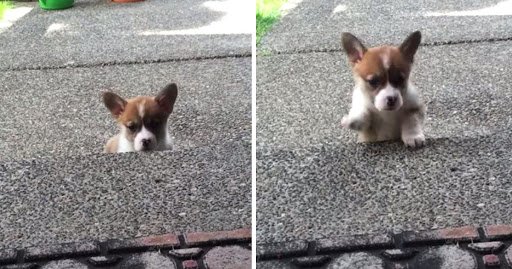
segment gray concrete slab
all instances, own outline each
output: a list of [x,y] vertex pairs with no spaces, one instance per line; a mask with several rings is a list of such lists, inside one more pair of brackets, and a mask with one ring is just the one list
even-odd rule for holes
[[433,1],[403,1],[365,0],[361,1],[355,0],[344,1],[340,0],[330,1],[303,0],[290,2],[298,2],[297,6],[288,13],[280,22],[275,25],[267,36],[262,39],[261,49],[276,52],[335,50],[341,49],[341,32],[351,32],[365,41],[368,45],[391,44],[396,44],[400,42],[410,33],[416,30],[422,30],[425,43],[442,42],[451,42],[500,38],[512,38],[512,22],[511,1],[487,0],[483,1],[465,0]]
[[340,125],[341,119],[348,110],[353,83],[345,57],[341,52],[280,55],[258,58],[257,127],[257,203],[258,239],[265,242],[295,239],[314,239],[344,234],[367,233],[391,229],[425,229],[470,224],[487,224],[507,222],[512,210],[504,201],[511,199],[512,185],[510,181],[512,112],[509,106],[512,96],[509,84],[511,41],[481,44],[421,47],[412,76],[428,106],[425,128],[427,147],[417,151],[408,150],[400,143],[369,145],[357,145],[355,133],[342,129]]
[[160,152],[144,154],[131,153],[119,154],[94,154],[86,156],[51,156],[33,159],[0,162],[0,211],[3,215],[0,219],[0,248],[14,248],[23,246],[44,245],[78,241],[129,238],[167,233],[175,233],[191,231],[213,231],[237,229],[251,226],[251,173],[250,142],[235,141],[230,143],[177,152]]
[[131,62],[140,62],[225,56],[234,55],[251,55],[250,19],[243,14],[250,13],[251,7],[249,2],[228,0],[220,1],[207,1],[203,0],[181,1],[154,0],[128,4],[120,4],[109,1],[97,0],[77,0],[73,8],[59,11],[45,11],[39,8],[36,2],[32,4],[33,9],[10,27],[0,33],[0,59],[0,70],[49,67],[57,66],[92,65],[100,63]]
[[177,82],[180,87],[175,109],[170,118],[170,133],[175,139],[176,149],[181,150],[217,144],[251,140],[251,58],[247,57],[153,64],[108,66],[91,68],[73,68],[50,70],[0,71],[0,96],[0,159],[15,159],[53,155],[71,155],[101,152],[108,138],[117,132],[116,123],[102,102],[100,93],[105,90],[111,90],[125,97],[131,97],[139,95],[154,95],[168,82]]

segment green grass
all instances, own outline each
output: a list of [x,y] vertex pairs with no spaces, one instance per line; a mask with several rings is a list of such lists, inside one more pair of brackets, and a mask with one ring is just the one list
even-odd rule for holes
[[256,44],[259,45],[261,39],[264,35],[280,17],[280,7],[288,0],[257,0],[256,5]]
[[13,6],[11,2],[3,0],[0,0],[0,20],[2,20],[6,10],[10,9]]

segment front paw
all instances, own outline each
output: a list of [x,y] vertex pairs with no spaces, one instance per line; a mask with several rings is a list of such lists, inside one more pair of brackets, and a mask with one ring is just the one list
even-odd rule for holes
[[416,148],[423,147],[425,144],[425,137],[423,133],[419,133],[421,134],[409,135],[407,135],[402,137],[402,140],[407,147]]
[[344,128],[348,128],[353,130],[360,131],[366,128],[367,124],[365,120],[362,118],[355,118],[347,116],[344,116],[341,123]]

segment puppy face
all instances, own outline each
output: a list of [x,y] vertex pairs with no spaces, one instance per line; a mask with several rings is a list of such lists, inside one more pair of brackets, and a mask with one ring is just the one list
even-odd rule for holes
[[103,94],[103,100],[106,106],[111,112],[121,127],[121,133],[126,139],[132,143],[135,151],[147,151],[154,150],[158,144],[166,136],[167,121],[168,117],[172,113],[173,107],[177,97],[177,88],[176,84],[169,84],[154,97],[141,96],[127,100],[124,99],[112,92],[107,92]]
[[383,46],[367,49],[356,37],[349,33],[343,33],[342,38],[342,45],[347,54],[352,67],[353,74],[357,84],[361,85],[366,94],[372,101],[375,107],[381,111],[385,110],[389,111],[398,110],[403,104],[403,96],[407,88],[407,84],[412,66],[414,56],[421,40],[421,36],[420,32],[413,32],[399,47],[387,46]]

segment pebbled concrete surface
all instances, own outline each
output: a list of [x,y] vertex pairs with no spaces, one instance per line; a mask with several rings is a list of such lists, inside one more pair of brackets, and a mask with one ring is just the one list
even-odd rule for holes
[[170,118],[170,133],[175,139],[177,151],[214,144],[223,144],[241,140],[251,142],[251,59],[248,57],[138,65],[125,65],[88,68],[73,68],[46,70],[5,71],[0,73],[0,92],[5,92],[0,97],[0,160],[17,159],[54,155],[70,155],[102,152],[104,143],[118,131],[115,121],[101,101],[101,91],[111,90],[125,97],[132,97],[138,95],[154,95],[169,82],[177,82],[180,88],[174,112]]
[[207,1],[203,0],[181,1],[154,0],[128,4],[121,4],[100,0],[77,0],[73,8],[59,11],[43,11],[35,2],[30,4],[34,8],[11,27],[0,33],[0,59],[0,70],[50,67],[72,65],[87,65],[102,64],[106,62],[117,62],[136,61],[141,62],[174,59],[183,59],[251,54],[250,18],[246,15],[252,11],[247,1],[228,0],[224,1]]
[[[353,86],[352,74],[344,54],[340,52],[280,55],[258,58],[257,124],[258,144],[260,148],[279,148],[292,149],[305,148],[339,142],[351,143],[356,141],[355,133],[342,129],[340,124],[343,116],[348,113]],[[498,42],[489,44],[456,45],[420,48],[413,69],[412,79],[428,107],[425,131],[427,138],[436,139],[450,137],[464,138],[492,134],[512,123],[512,110],[508,104],[512,102],[507,75],[512,69],[509,64],[512,42]]]
[[509,1],[491,0],[478,1],[474,0],[422,1],[399,1],[393,2],[382,0],[375,1],[371,0],[327,1],[304,0],[296,1],[298,5],[293,9],[279,23],[275,25],[267,36],[262,39],[261,51],[282,52],[332,50],[341,50],[341,32],[350,31],[370,45],[385,43],[398,44],[412,31],[421,30],[426,43],[439,42],[492,39],[497,38],[512,38],[512,30],[510,26],[511,10],[512,3]]
[[103,240],[117,238],[129,238],[178,232],[231,230],[251,226],[251,177],[250,142],[236,141],[222,145],[216,145],[179,152],[157,152],[146,154],[127,153],[123,154],[97,154],[85,156],[52,156],[20,161],[0,161],[0,211],[2,215],[0,222],[0,248],[11,248],[92,240]]
[[[39,245],[86,240],[116,239],[185,231],[218,231],[250,226],[251,206],[250,169],[251,109],[251,39],[248,1],[231,0],[215,1],[196,0],[190,1],[153,0],[129,4],[119,4],[101,0],[77,0],[73,8],[59,11],[43,11],[34,3],[22,4],[34,7],[30,12],[5,30],[0,31],[0,149],[0,248]],[[177,82],[180,90],[174,113],[170,119],[170,131],[176,142],[176,151],[142,154],[102,154],[104,142],[118,131],[115,122],[101,101],[100,92],[110,89],[125,97],[156,94],[168,82]]]
[[357,145],[355,133],[341,129],[340,120],[349,108],[350,93],[353,85],[345,58],[341,52],[296,54],[258,57],[257,125],[257,217],[259,242],[272,242],[299,239],[305,240],[327,238],[338,235],[394,230],[412,230],[465,225],[506,223],[512,211],[503,201],[511,198],[512,190],[510,166],[512,162],[511,148],[512,112],[508,104],[512,101],[508,79],[511,41],[494,43],[429,47],[421,47],[413,76],[428,105],[426,126],[427,148],[416,151],[407,150],[401,143],[387,143],[372,145]]

